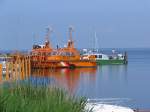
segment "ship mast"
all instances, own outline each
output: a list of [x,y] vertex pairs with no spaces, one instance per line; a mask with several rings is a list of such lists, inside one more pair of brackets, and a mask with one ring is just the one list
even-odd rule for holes
[[97,33],[95,31],[95,43],[94,43],[95,45],[94,48],[95,46],[94,50],[98,51],[98,44]]
[[47,29],[46,27],[46,36],[45,47],[47,48],[51,48],[51,45],[49,40],[51,32],[52,32],[52,28],[48,27]]
[[70,48],[74,48],[74,44],[72,36],[73,29],[74,28],[70,26],[69,29],[69,36],[68,47]]

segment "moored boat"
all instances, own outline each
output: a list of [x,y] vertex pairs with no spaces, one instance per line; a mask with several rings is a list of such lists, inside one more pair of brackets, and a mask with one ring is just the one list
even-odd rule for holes
[[88,111],[97,112],[133,112],[135,111],[130,108],[121,106],[106,104],[92,103],[88,103],[86,106],[86,110]]
[[116,64],[114,65],[121,64],[127,64],[128,62],[127,52],[122,53],[118,53],[114,50],[113,49],[111,54],[108,54],[100,52],[99,51],[98,41],[96,31],[95,33],[95,46],[94,50],[90,50],[84,49],[81,51],[82,56],[83,54],[83,59],[87,59],[88,61],[92,56],[92,58],[94,57],[97,64],[100,65],[111,65]]
[[77,49],[74,46],[74,41],[72,39],[72,28],[69,28],[69,32],[70,38],[68,41],[67,46],[63,48],[59,48],[55,49],[52,48],[48,39],[48,34],[46,41],[44,45],[34,45],[32,50],[31,53],[31,67],[34,68],[67,68],[84,67],[96,67],[97,64],[96,63],[93,57],[89,60],[84,60]]
[[134,112],[134,110],[128,107],[122,106],[118,104],[118,105],[112,103],[116,101],[115,100],[117,101],[119,99],[114,99],[116,98],[112,99],[101,99],[103,100],[99,99],[88,99],[88,101],[85,107],[86,112],[87,111],[96,112]]
[[112,54],[110,54],[110,55],[99,52],[95,51],[97,52],[93,51],[88,51],[87,53],[87,51],[82,54],[83,55],[83,59],[87,59],[88,61],[91,57],[95,57],[95,60],[98,65],[107,65],[111,64],[109,65],[113,64],[111,65],[116,64],[114,65],[121,64],[127,64],[128,63],[127,52],[123,53],[125,54],[121,53],[116,53],[115,50],[112,50]]
[[6,63],[11,60],[11,57],[7,56],[6,54],[2,54],[1,56],[0,54],[0,63],[2,66],[2,73],[3,75],[6,74]]

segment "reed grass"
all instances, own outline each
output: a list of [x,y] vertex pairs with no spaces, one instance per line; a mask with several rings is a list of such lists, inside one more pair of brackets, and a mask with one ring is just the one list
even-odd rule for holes
[[84,108],[85,108],[86,103],[86,99],[85,98],[81,98],[69,95],[66,91],[63,90],[58,88],[46,87],[37,87],[29,85],[19,85],[9,89],[11,88],[4,89],[0,91],[0,112],[85,112]]

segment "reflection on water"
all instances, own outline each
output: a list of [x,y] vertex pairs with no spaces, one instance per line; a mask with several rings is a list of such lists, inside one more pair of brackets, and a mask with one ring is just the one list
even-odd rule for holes
[[[80,95],[86,96],[89,98],[113,97],[118,97],[119,93],[124,90],[128,82],[127,77],[127,66],[125,65],[106,65],[104,66],[100,66],[96,68],[88,68],[68,69],[36,69],[32,70],[32,77],[30,78],[33,83],[35,83],[45,85],[56,85],[64,88],[73,94],[76,93]],[[122,85],[122,89],[121,87]]]
[[[53,85],[61,87],[66,89],[70,94],[74,94],[84,96],[91,99],[112,99],[116,98],[118,99],[127,98],[127,96],[125,96],[126,92],[126,88],[128,83],[128,78],[127,65],[106,65],[102,66],[98,66],[97,68],[88,68],[68,69],[36,69],[32,70],[32,77],[30,78],[32,82],[32,83],[40,85]],[[119,103],[123,100],[118,100]],[[117,101],[113,101],[114,104]]]
[[100,75],[101,73],[101,77],[104,81],[105,78],[105,82],[107,80],[111,80],[112,82],[112,80],[127,81],[127,70],[128,68],[127,67],[129,66],[125,65],[106,65],[102,66],[99,66],[98,72],[99,72]]
[[[68,69],[36,69],[32,70],[32,74],[30,80],[31,78],[32,83],[42,85],[56,85],[60,87],[64,88],[69,91],[70,94],[75,94],[81,96],[85,96],[90,99],[110,99],[115,98],[120,99],[119,102],[122,102],[122,99],[130,99],[133,101],[132,102],[124,104],[120,104],[124,106],[129,106],[133,108],[145,108],[149,106],[147,97],[149,98],[146,93],[147,92],[143,93],[147,95],[144,96],[140,94],[144,91],[148,90],[141,87],[137,87],[137,85],[145,85],[144,81],[143,80],[139,80],[138,77],[142,77],[141,76],[140,72],[137,71],[135,75],[135,69],[130,66],[134,66],[131,64],[127,64],[129,65],[109,65],[99,66],[96,68],[88,68]],[[147,82],[148,78],[147,80],[144,80]],[[145,76],[147,76],[146,73]]]
[[89,98],[116,98],[120,97],[118,98],[123,97],[123,98],[127,97],[126,94],[128,83],[128,73],[127,69],[128,69],[126,65],[107,65],[103,66],[99,66],[97,69],[96,73],[95,80],[92,81],[88,79],[85,75],[82,76],[82,80],[80,80],[80,86],[78,87],[77,94],[87,96]]
[[89,79],[88,81],[95,81],[96,73],[96,68],[83,68],[79,69],[36,69],[32,70],[32,77],[30,78],[33,83],[37,83],[38,80],[38,84],[47,85],[48,84],[52,84],[52,83],[56,85],[64,88],[70,92],[70,93],[74,94],[78,88],[76,87],[80,86],[81,77],[85,77]]

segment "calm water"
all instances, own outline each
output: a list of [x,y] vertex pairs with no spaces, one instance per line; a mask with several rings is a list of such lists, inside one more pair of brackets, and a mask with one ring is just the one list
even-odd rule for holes
[[[66,69],[49,70],[37,71],[33,71],[33,75],[31,79],[33,83],[46,84],[55,84],[65,88],[66,89],[72,94],[81,95],[81,96],[85,96],[88,98],[96,99],[100,99],[104,101],[111,102],[122,105],[129,106],[133,108],[137,108],[150,109],[150,56],[150,49],[123,49],[121,50],[126,50],[128,51],[128,55],[129,61],[128,65],[107,65],[99,66],[96,68],[86,68],[70,70]],[[108,50],[103,50],[106,51]],[[36,76],[39,75],[38,77]]]

